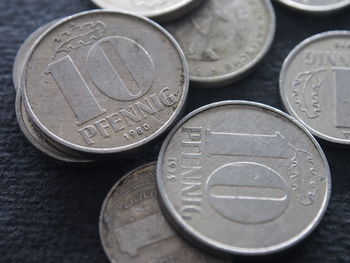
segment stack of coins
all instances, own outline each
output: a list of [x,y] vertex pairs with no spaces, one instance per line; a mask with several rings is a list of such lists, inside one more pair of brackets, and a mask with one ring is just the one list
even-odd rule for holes
[[[44,153],[59,160],[72,163],[90,163],[123,155],[139,150],[174,126],[164,141],[157,161],[137,168],[120,179],[109,192],[102,207],[99,226],[102,245],[111,262],[228,262],[227,257],[233,255],[258,256],[280,252],[298,243],[314,230],[326,212],[331,190],[331,176],[326,158],[314,135],[328,142],[344,145],[350,144],[350,92],[348,88],[350,63],[347,51],[350,45],[350,32],[335,31],[318,34],[306,40],[296,47],[285,60],[280,77],[280,94],[288,115],[275,108],[254,102],[228,100],[207,105],[194,111],[178,121],[184,108],[189,87],[217,87],[232,83],[247,75],[262,61],[272,44],[275,31],[275,16],[270,0],[153,0],[115,1],[93,0],[99,7],[115,9],[88,11],[54,21],[40,28],[27,38],[18,53],[13,69],[14,85],[17,91],[16,110],[20,127],[31,143]],[[312,14],[329,13],[350,5],[350,1],[306,1],[279,0],[284,4]],[[147,18],[162,22],[161,26]]]

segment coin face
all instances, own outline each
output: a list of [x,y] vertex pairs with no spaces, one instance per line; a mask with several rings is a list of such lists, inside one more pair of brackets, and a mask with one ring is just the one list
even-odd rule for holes
[[69,154],[61,150],[50,143],[37,129],[30,120],[27,113],[22,100],[21,92],[19,91],[16,96],[16,114],[18,123],[21,130],[30,143],[43,153],[57,160],[68,163],[79,163],[83,164],[90,163],[95,162],[86,158],[76,156],[73,154]]
[[191,80],[198,86],[209,87],[213,87],[220,85],[227,84],[242,77],[261,61],[271,45],[274,37],[275,29],[275,16],[270,1],[242,0],[208,0],[199,8],[184,18],[166,25],[166,29],[177,39],[184,51],[189,64]]
[[350,0],[277,0],[280,2],[288,6],[296,9],[301,11],[319,13],[325,13],[339,10],[350,5]]
[[125,176],[112,187],[103,204],[100,216],[99,230],[103,247],[107,255],[111,262],[128,262],[132,263],[157,262],[171,262],[176,263],[189,262],[193,263],[220,262],[227,262],[222,260],[213,258],[204,254],[193,248],[175,234],[163,216],[160,210],[157,198],[156,179],[156,163],[151,163],[136,169]]
[[206,0],[92,0],[96,5],[103,8],[120,10],[130,12],[148,17],[154,19],[158,21],[167,21],[179,17],[192,8]]
[[29,116],[46,135],[66,147],[83,152],[98,154],[126,152],[140,147],[160,135],[175,121],[182,110],[187,96],[189,78],[185,57],[173,38],[159,26],[148,19],[124,13],[109,11],[97,10],[81,13],[64,19],[54,25],[37,40],[28,57],[22,77],[21,84],[23,88],[25,101]]
[[276,109],[258,103],[239,101],[225,101],[205,106],[186,116],[170,133],[162,146],[157,165],[157,181],[164,210],[186,237],[193,241],[225,253],[249,255],[257,255],[273,253],[290,247],[308,235],[319,222],[326,209],[330,194],[330,173],[326,158],[316,140],[304,127],[289,116]]
[[347,31],[332,31],[319,34],[305,40],[294,49],[285,60],[280,77],[280,94],[285,107],[289,113],[300,121],[316,136],[326,141],[343,145],[350,145],[350,90],[348,86],[349,82],[350,63],[348,56],[350,49],[350,33]]
[[15,90],[17,91],[20,85],[21,75],[22,74],[26,59],[30,50],[34,44],[35,42],[40,36],[47,29],[56,22],[59,20],[55,20],[55,21],[50,22],[40,27],[28,36],[21,46],[20,47],[15,58],[13,65],[13,69],[12,73],[14,85]]

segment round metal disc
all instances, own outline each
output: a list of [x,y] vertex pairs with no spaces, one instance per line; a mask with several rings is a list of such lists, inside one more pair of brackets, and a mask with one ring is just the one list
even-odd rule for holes
[[187,95],[189,79],[187,63],[181,50],[173,38],[157,24],[145,18],[125,13],[103,10],[93,10],[62,19],[44,33],[36,42],[29,55],[22,76],[21,84],[28,113],[37,126],[50,138],[66,147],[86,153],[103,154],[123,153],[139,148],[157,137],[170,127],[182,111]]
[[170,133],[162,146],[157,165],[157,181],[161,201],[168,216],[185,237],[198,244],[224,253],[248,255],[258,255],[274,253],[290,247],[306,237],[319,223],[327,207],[330,195],[331,183],[329,167],[323,152],[315,139],[302,125],[288,115],[276,109],[259,103],[240,101],[224,101],[205,106],[187,115]]
[[145,16],[158,21],[161,22],[172,20],[181,16],[206,0],[92,0],[98,7],[116,10],[129,12]]
[[332,143],[336,143],[340,145],[350,145],[350,91],[349,87],[350,79],[350,63],[348,49],[350,41],[350,31],[331,31],[316,35],[305,40],[296,47],[291,52],[284,62],[280,76],[280,94],[285,107],[289,113],[305,125],[315,136]]
[[275,32],[275,16],[273,8],[270,1],[242,0],[208,0],[195,11],[182,19],[172,22],[165,26],[168,31],[173,35],[183,49],[186,57],[189,64],[191,81],[197,86],[208,87],[215,87],[233,82],[241,78],[251,71],[263,58],[272,44]]
[[115,184],[108,194],[103,204],[101,211],[99,225],[99,229],[102,245],[107,255],[111,262],[126,262],[130,263],[157,262],[164,262],[181,263],[185,262],[198,263],[213,262],[211,263],[229,262],[206,255],[192,247],[180,238],[171,228],[163,216],[160,210],[157,198],[156,179],[156,163],[150,163],[134,170],[126,175]]
[[45,154],[59,161],[70,163],[79,163],[83,164],[88,163],[93,163],[93,160],[89,160],[83,157],[78,157],[67,153],[62,151],[55,147],[46,139],[44,135],[40,133],[30,120],[29,121],[28,115],[24,106],[21,94],[21,92],[17,92],[16,99],[16,110],[17,120],[20,128],[22,132],[31,144],[40,151]]
[[350,0],[311,0],[305,1],[307,0],[277,0],[280,2],[290,7],[300,11],[314,13],[328,13],[340,10],[349,6],[350,4]]
[[16,55],[13,65],[13,69],[12,74],[14,85],[15,90],[17,91],[20,85],[21,77],[24,68],[25,62],[30,50],[36,41],[40,36],[47,29],[52,25],[59,20],[59,19],[48,23],[38,28],[32,33],[27,37],[20,47]]

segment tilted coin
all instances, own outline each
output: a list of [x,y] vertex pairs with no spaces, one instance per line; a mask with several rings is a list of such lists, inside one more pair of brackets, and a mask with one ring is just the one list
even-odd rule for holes
[[207,0],[92,0],[96,5],[102,8],[114,9],[117,10],[130,12],[148,17],[154,19],[158,21],[168,21],[179,17],[196,6]]
[[100,217],[99,228],[102,245],[107,255],[111,262],[138,262],[142,263],[145,262],[169,262],[178,263],[188,262],[192,263],[221,262],[227,262],[206,255],[192,247],[176,235],[163,216],[160,210],[157,198],[156,179],[156,163],[150,163],[134,170],[126,175],[114,185],[108,194],[102,206]]
[[47,29],[56,22],[59,20],[55,20],[53,21],[48,23],[42,26],[37,29],[26,38],[26,39],[20,47],[15,58],[13,65],[13,69],[12,74],[14,85],[15,90],[17,91],[20,85],[21,75],[22,74],[26,59],[30,50],[34,44],[35,42],[40,36]]
[[81,152],[99,154],[127,152],[139,148],[154,139],[169,128],[182,111],[187,95],[189,78],[186,60],[181,50],[173,38],[163,29],[155,23],[145,18],[125,13],[103,10],[95,10],[82,13],[63,19],[50,28],[37,40],[28,57],[22,76],[21,84],[28,113],[31,119],[49,138],[64,146]]
[[239,101],[225,101],[205,106],[187,115],[170,133],[162,146],[157,165],[157,181],[160,194],[160,199],[169,218],[175,226],[179,228],[184,236],[200,245],[225,253],[248,255],[270,254],[290,247],[308,235],[320,221],[326,209],[330,195],[331,181],[329,167],[323,152],[314,137],[300,124],[288,115],[274,108],[258,103]]
[[341,145],[350,145],[350,90],[349,86],[350,80],[350,31],[332,31],[319,34],[307,39],[298,45],[289,55],[284,62],[280,76],[280,94],[285,107],[289,113],[300,121],[316,136],[324,140]]
[[189,64],[191,81],[198,86],[209,87],[214,87],[232,82],[241,78],[254,68],[262,59],[269,49],[273,41],[275,30],[275,15],[270,1],[242,0],[208,0],[194,12],[179,20],[168,24],[166,28],[178,41],[184,52]]
[[17,120],[20,128],[22,132],[31,144],[37,148],[41,152],[57,160],[68,163],[80,163],[82,164],[95,162],[92,160],[90,160],[83,157],[74,156],[73,154],[69,154],[62,151],[51,144],[35,127],[29,119],[25,108],[22,99],[21,93],[22,92],[18,91],[16,97],[16,110]]
[[277,0],[280,2],[292,8],[302,11],[306,12],[319,13],[327,13],[339,10],[349,6],[350,4],[350,0]]

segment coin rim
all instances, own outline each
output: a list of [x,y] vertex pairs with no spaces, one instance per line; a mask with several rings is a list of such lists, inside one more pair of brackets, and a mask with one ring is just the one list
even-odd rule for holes
[[290,65],[293,61],[296,56],[307,46],[312,43],[321,40],[338,36],[348,36],[350,40],[350,31],[344,30],[336,30],[334,31],[328,31],[316,34],[304,40],[295,47],[290,52],[284,61],[281,70],[279,77],[279,92],[280,98],[286,111],[295,118],[301,123],[315,136],[323,140],[336,144],[350,145],[350,139],[348,140],[339,139],[326,134],[320,132],[313,128],[304,121],[295,111],[291,105],[288,101],[286,93],[288,86],[285,82],[286,77]]
[[[134,11],[136,12],[128,11],[131,13],[141,15],[147,17],[151,19],[160,20],[161,22],[170,21],[180,16],[193,8],[198,4],[208,0],[185,0],[181,2],[171,6],[167,8],[162,9],[158,11],[140,12]],[[129,12],[122,9],[123,8],[113,7],[113,4],[105,4],[104,0],[91,0],[95,5],[104,9],[109,9],[124,12]]]
[[[40,140],[36,140],[32,135],[29,128],[28,128],[23,119],[21,104],[25,102],[22,99],[22,95],[20,90],[17,91],[15,102],[15,112],[17,119],[18,125],[21,131],[28,141],[37,149],[42,153],[46,154],[46,155],[59,161],[67,163],[84,164],[89,164],[95,162],[92,160],[71,156],[50,144],[46,143],[50,148],[49,148],[42,144]],[[51,148],[57,151],[57,153],[51,150]]]
[[[29,52],[26,60],[21,78],[21,84],[20,88],[23,92],[23,96],[26,108],[31,120],[33,120],[37,127],[55,141],[71,149],[87,153],[96,154],[114,154],[123,153],[140,148],[145,145],[156,139],[174,125],[176,121],[180,116],[183,113],[188,96],[189,84],[189,74],[188,65],[184,53],[176,41],[168,32],[155,22],[145,17],[126,12],[122,12],[113,10],[97,9],[95,10],[84,11],[71,16],[68,16],[58,21],[48,28],[36,41]],[[25,81],[26,83],[26,69],[32,55],[40,43],[46,36],[49,33],[63,24],[73,19],[92,14],[100,14],[105,13],[118,15],[129,16],[136,18],[144,22],[152,25],[155,29],[160,31],[167,38],[177,52],[182,64],[183,70],[184,81],[181,86],[182,90],[182,95],[175,110],[167,121],[154,133],[147,137],[134,143],[123,146],[110,148],[97,148],[81,146],[67,141],[54,134],[45,127],[35,115],[31,108],[30,103],[26,94]]]
[[298,3],[294,2],[290,0],[276,0],[279,2],[287,6],[288,7],[301,11],[309,13],[326,13],[340,10],[341,9],[350,6],[350,0],[344,0],[341,2],[324,6],[311,6],[306,4]]
[[[121,177],[117,179],[117,180],[110,189],[105,197],[100,210],[99,221],[99,225],[98,223],[100,242],[102,247],[106,255],[110,261],[111,262],[115,262],[115,260],[109,252],[107,248],[106,241],[102,232],[102,225],[104,213],[106,209],[107,203],[115,190],[121,183],[125,179],[139,170],[140,170],[153,165],[155,166],[155,173],[156,171],[156,161],[152,161],[144,164],[133,169],[125,174]],[[156,197],[156,198],[158,202],[158,198]],[[156,178],[155,181],[156,183]],[[114,249],[109,249],[112,250]]]
[[251,62],[247,64],[243,67],[238,70],[229,73],[211,77],[205,77],[193,76],[190,71],[190,79],[193,84],[199,87],[214,88],[218,86],[222,86],[230,84],[235,82],[245,77],[255,69],[263,60],[271,49],[275,37],[276,31],[276,17],[274,9],[272,4],[270,0],[258,0],[260,1],[264,1],[267,10],[267,14],[271,17],[271,22],[269,25],[268,33],[266,41],[262,47],[261,51],[257,54]]
[[[198,242],[198,245],[202,245],[215,251],[227,254],[231,254],[249,256],[267,255],[285,250],[295,245],[303,240],[318,226],[324,215],[329,203],[332,183],[330,171],[328,163],[324,153],[317,141],[307,129],[295,119],[280,110],[267,105],[255,102],[240,100],[227,100],[206,105],[195,110],[186,116],[170,131],[163,144],[160,151],[157,163],[157,180],[158,190],[160,194],[160,199],[165,212],[168,216],[167,218],[173,223],[175,228],[184,232],[182,233],[183,237],[188,239],[193,242]],[[239,105],[255,107],[277,114],[298,127],[310,140],[314,145],[318,151],[323,162],[328,184],[326,187],[325,197],[323,203],[314,220],[299,234],[288,240],[277,245],[261,248],[242,248],[223,244],[214,240],[208,238],[196,230],[180,217],[170,200],[166,192],[163,182],[162,168],[163,164],[163,159],[169,143],[179,128],[190,119],[198,114],[199,114],[216,107],[224,106],[226,105]]]

